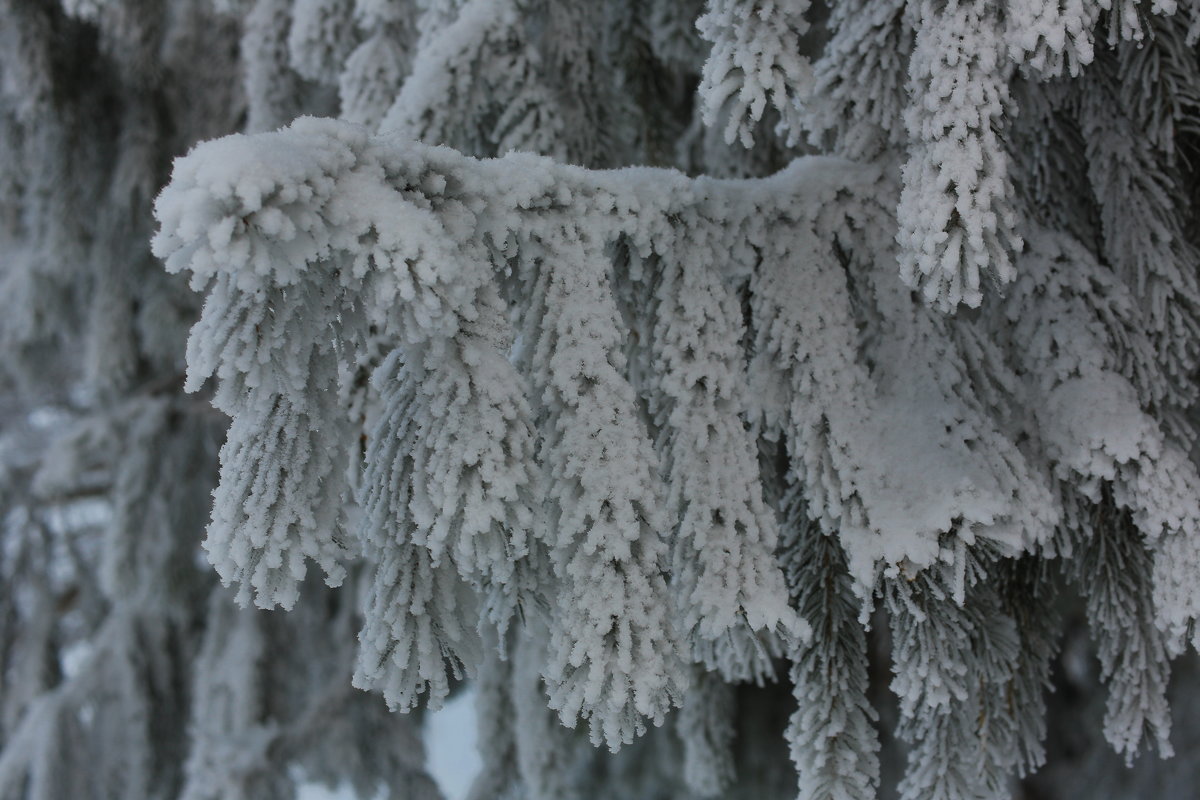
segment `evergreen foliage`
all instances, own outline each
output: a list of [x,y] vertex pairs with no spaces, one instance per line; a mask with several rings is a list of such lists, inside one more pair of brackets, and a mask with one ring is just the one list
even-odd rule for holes
[[1007,797],[1047,760],[1047,694],[1077,607],[1087,618],[1107,695],[1101,734],[1127,763],[1146,750],[1171,755],[1171,662],[1200,645],[1200,473],[1196,464],[1200,310],[1194,164],[1200,163],[1200,5],[1188,0],[795,0],[0,0],[0,348],[0,543],[0,798],[290,798],[302,779],[351,784],[359,796],[440,797],[425,771],[417,720],[466,682],[475,686],[484,766],[472,800],[664,797],[957,800]]

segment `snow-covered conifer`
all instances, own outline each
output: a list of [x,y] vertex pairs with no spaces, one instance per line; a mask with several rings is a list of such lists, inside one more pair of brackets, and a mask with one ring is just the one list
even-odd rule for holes
[[903,113],[907,103],[905,80],[913,33],[903,0],[845,0],[831,7],[829,23],[831,36],[823,52],[813,65],[813,89],[800,100],[804,105],[804,123],[816,145],[831,147],[840,155],[853,158],[873,158],[886,148],[904,143]]
[[972,0],[934,0],[917,4],[918,23],[909,68],[909,105],[904,114],[911,148],[904,170],[904,186],[898,210],[901,275],[907,283],[921,290],[925,298],[947,311],[960,302],[973,307],[981,303],[984,275],[1002,284],[1013,280],[1012,252],[1021,248],[1012,201],[1009,155],[1002,145],[1006,116],[1011,113],[1008,85],[1009,75],[999,12],[994,4]]
[[[1200,113],[1197,4],[1170,0],[793,0],[172,0],[0,0],[0,678],[0,799],[292,797],[304,781],[347,786],[358,796],[440,797],[424,768],[419,715],[472,684],[484,754],[474,800],[871,798],[1005,798],[1021,780],[1045,790],[1069,770],[1050,686],[1082,687],[1115,760],[1187,748],[1195,667],[1176,658],[1200,645],[1200,471],[1196,470]],[[1086,626],[1097,659],[1079,658]]]
[[590,721],[592,738],[615,749],[645,730],[644,718],[660,724],[667,710],[678,703],[684,679],[663,569],[667,558],[663,534],[671,527],[647,432],[640,423],[632,387],[622,374],[617,308],[609,286],[608,263],[596,257],[595,246],[577,233],[546,244],[548,259],[543,265],[538,294],[544,306],[533,359],[540,365],[533,382],[546,407],[540,456],[547,471],[545,541],[562,588],[554,601],[561,611],[551,628],[547,670],[551,704],[568,724],[581,715]]
[[302,77],[330,85],[337,80],[350,53],[356,44],[355,37],[354,0],[294,0],[291,12],[291,24],[288,34],[288,50],[292,68]]
[[799,780],[800,796],[815,800],[875,797],[879,786],[878,736],[873,726],[879,716],[867,698],[868,674],[866,633],[858,623],[858,607],[843,556],[835,539],[806,517],[802,495],[793,489],[785,497],[783,556],[787,568],[788,580],[797,608],[813,629],[813,643],[795,647],[791,675],[797,706],[790,720],[787,735]]
[[812,75],[809,60],[799,45],[809,26],[805,16],[809,6],[807,0],[780,2],[773,0],[711,0],[696,24],[702,37],[712,43],[713,49],[705,63],[700,91],[706,125],[716,125],[724,116],[724,137],[729,144],[736,140],[748,147],[753,144],[753,127],[761,120],[769,102],[781,116],[781,126],[784,130],[795,129],[796,98],[806,93]]
[[685,233],[689,245],[670,262],[662,263],[656,279],[656,324],[652,335],[653,371],[661,398],[656,408],[669,486],[669,505],[678,517],[671,563],[675,592],[681,594],[680,622],[696,659],[733,680],[762,679],[773,674],[773,662],[792,641],[807,634],[787,604],[785,585],[773,554],[778,536],[775,516],[765,504],[756,479],[755,447],[742,423],[744,372],[740,343],[744,336],[738,297],[706,260],[714,251],[701,230]]

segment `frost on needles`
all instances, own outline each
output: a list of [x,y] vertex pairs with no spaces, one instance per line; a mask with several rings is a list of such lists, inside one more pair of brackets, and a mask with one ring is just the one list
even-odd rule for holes
[[[809,4],[710,0],[696,23],[712,54],[695,66],[701,95],[689,141],[710,173],[745,173],[751,156],[714,148],[700,121],[725,140],[796,157],[772,176],[728,181],[661,168],[587,169],[563,162],[620,163],[622,134],[654,153],[655,140],[596,110],[625,108],[624,83],[574,101],[603,64],[633,75],[609,41],[581,41],[585,11],[572,3],[539,34],[527,2],[429,2],[414,25],[386,2],[295,2],[288,35],[265,27],[298,74],[339,87],[344,121],[303,118],[278,131],[208,141],[180,160],[158,203],[154,252],[207,297],[188,350],[189,386],[216,377],[215,405],[233,417],[205,548],[222,579],[261,607],[292,606],[311,561],[335,584],[360,557],[370,569],[354,684],[381,690],[391,708],[441,703],[456,678],[480,674],[482,724],[519,763],[520,781],[555,797],[554,766],[568,759],[547,710],[616,751],[676,708],[689,787],[709,796],[731,784],[729,684],[789,678],[798,704],[786,734],[804,798],[871,798],[880,784],[878,716],[867,696],[867,624],[877,601],[888,619],[899,738],[910,744],[903,798],[997,797],[1044,761],[1044,691],[1057,644],[1052,562],[1084,597],[1110,694],[1104,735],[1129,759],[1149,742],[1168,754],[1170,658],[1199,643],[1200,477],[1192,460],[1199,296],[1172,116],[1130,87],[1162,73],[1166,106],[1195,114],[1195,25],[1173,2],[993,3],[971,0],[844,0],[813,33]],[[266,63],[251,121],[274,114]],[[685,62],[697,48],[662,36],[661,53]],[[249,33],[270,14],[265,0],[247,14]],[[521,729],[504,736],[495,715],[512,712]],[[636,27],[614,2],[602,21]]]
[[[292,604],[310,558],[337,581],[348,534],[336,517],[316,518],[312,509],[343,509],[347,482],[322,466],[356,452],[361,435],[350,434],[347,410],[330,406],[338,376],[353,374],[327,360],[339,355],[350,364],[380,336],[395,349],[376,369],[372,385],[382,404],[367,434],[366,468],[359,488],[362,540],[379,564],[363,635],[359,682],[384,687],[390,702],[407,707],[425,690],[436,704],[448,690],[440,659],[469,670],[474,632],[459,583],[480,593],[491,621],[504,627],[514,612],[549,613],[549,700],[565,720],[590,719],[594,738],[615,747],[661,719],[686,688],[684,657],[692,651],[730,676],[763,677],[773,657],[807,639],[807,626],[790,608],[774,551],[777,528],[751,475],[755,453],[737,412],[742,373],[734,283],[750,272],[776,221],[813,225],[818,209],[812,199],[870,180],[871,172],[817,158],[762,185],[689,180],[677,173],[649,170],[593,173],[525,155],[481,162],[443,150],[370,136],[350,123],[304,120],[279,133],[226,139],[199,148],[179,165],[157,208],[164,226],[154,245],[171,270],[188,270],[196,287],[212,286],[204,315],[193,334],[192,376],[217,375],[219,404],[237,420],[279,419],[322,443],[298,450],[270,424],[235,425],[222,454],[222,487],[250,487],[220,494],[206,546],[219,572],[265,607]],[[640,276],[660,283],[663,301],[655,306],[654,355],[669,376],[654,419],[629,382],[623,353],[625,326],[613,292],[612,253],[619,242],[650,264],[683,265],[712,321],[671,289],[682,273]],[[501,300],[504,281],[526,285],[519,332]],[[714,436],[739,457],[724,464],[696,436]],[[677,528],[681,581],[664,580]],[[712,252],[735,252],[741,261],[714,261]],[[661,474],[655,439],[671,467]]]

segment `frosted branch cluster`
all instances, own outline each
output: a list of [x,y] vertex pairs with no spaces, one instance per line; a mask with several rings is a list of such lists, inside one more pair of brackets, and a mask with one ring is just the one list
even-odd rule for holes
[[1087,624],[1105,707],[1097,731],[1127,761],[1149,748],[1170,754],[1172,660],[1200,644],[1200,474],[1197,470],[1200,333],[1196,164],[1200,164],[1200,3],[1169,0],[206,0],[0,0],[0,475],[0,718],[0,798],[148,797],[286,799],[305,775],[373,797],[383,785],[435,799],[413,717],[388,712],[439,707],[464,683],[474,687],[485,767],[471,800],[777,797],[785,784],[808,800],[870,800],[903,757],[902,800],[999,800],[1046,762],[1060,647]]

